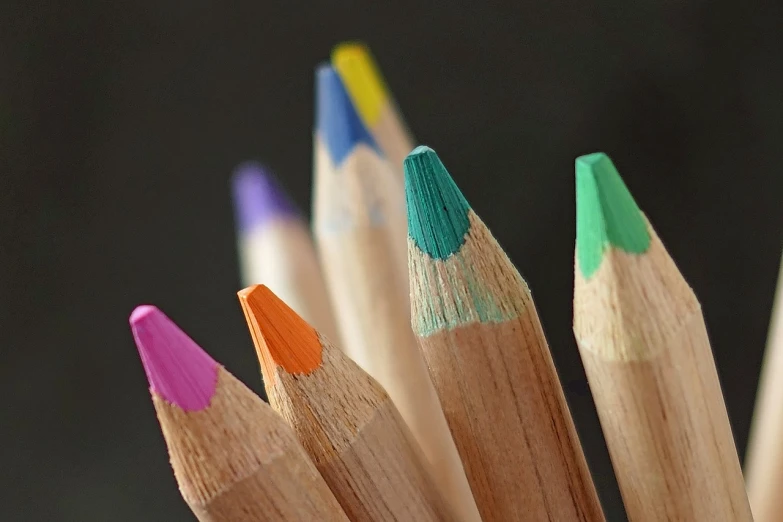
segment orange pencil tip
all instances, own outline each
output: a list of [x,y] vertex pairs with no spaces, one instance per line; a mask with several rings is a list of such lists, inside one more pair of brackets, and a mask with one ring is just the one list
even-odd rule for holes
[[321,366],[322,348],[317,332],[303,319],[268,288],[264,285],[254,285],[238,292],[238,296],[246,318],[261,365],[265,379],[269,382],[274,378],[275,369],[279,367],[291,374],[307,374]]

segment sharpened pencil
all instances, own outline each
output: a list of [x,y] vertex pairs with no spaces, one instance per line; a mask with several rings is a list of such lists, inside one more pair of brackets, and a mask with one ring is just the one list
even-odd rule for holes
[[344,512],[288,426],[272,409],[217,363],[158,309],[151,306],[139,306],[131,315],[130,324],[149,382],[152,398],[169,452],[171,462],[182,496],[201,522],[277,522],[348,521]]
[[270,403],[291,425],[350,519],[356,521],[456,521],[429,475],[408,430],[390,399],[379,384],[318,333],[265,286],[258,285],[239,292],[239,296],[258,354]]
[[752,520],[735,446],[699,302],[638,207],[608,156],[597,152],[576,159],[577,223],[574,305],[574,330],[627,512],[631,522],[665,520],[731,522]]
[[767,343],[750,433],[746,462],[746,479],[751,507],[756,522],[778,522],[783,514],[783,444],[783,347],[783,262],[782,260]]
[[265,284],[269,286],[300,314],[332,340],[339,342],[337,327],[320,265],[309,229],[298,210],[271,173],[257,162],[246,162],[237,168],[232,179],[232,185],[236,217],[238,248],[243,282],[245,286],[252,284]]
[[[316,72],[316,110],[314,193],[314,226],[316,238],[324,256],[324,242],[347,235],[356,234],[358,230],[369,229],[373,231],[372,238],[387,250],[391,265],[396,273],[390,281],[392,293],[386,298],[407,303],[407,254],[405,248],[406,221],[403,182],[394,173],[391,165],[361,121],[338,74],[329,65],[321,65]],[[328,276],[330,258],[327,253],[325,270]],[[403,277],[405,281],[400,291],[398,280]],[[350,346],[352,341],[344,340]]]
[[332,53],[332,64],[340,76],[362,120],[398,173],[402,174],[402,163],[406,156],[414,147],[414,141],[401,116],[384,79],[369,50],[365,45],[355,42],[345,42],[335,47]]
[[604,521],[604,517],[538,316],[528,287],[479,217],[475,214],[432,148],[419,146],[404,162],[409,225],[409,255],[412,321],[484,522],[533,520]]
[[386,389],[422,449],[438,486],[463,520],[478,521],[478,514],[459,457],[410,326],[406,238],[407,222],[402,181],[380,154],[374,141],[362,124],[339,77],[331,66],[323,66],[317,70],[317,108],[314,230],[345,352]]

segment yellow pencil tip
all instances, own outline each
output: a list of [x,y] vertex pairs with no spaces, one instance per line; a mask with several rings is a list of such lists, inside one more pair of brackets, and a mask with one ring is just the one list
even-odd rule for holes
[[388,90],[381,74],[367,47],[361,43],[351,42],[345,42],[336,46],[332,53],[332,65],[336,69],[348,91],[353,102],[366,126],[371,127],[380,119],[382,109],[389,99]]

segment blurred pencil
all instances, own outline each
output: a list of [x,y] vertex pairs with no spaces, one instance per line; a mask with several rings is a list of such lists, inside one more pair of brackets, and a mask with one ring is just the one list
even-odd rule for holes
[[391,281],[391,286],[404,277],[404,283],[388,297],[407,304],[407,254],[405,240],[407,229],[403,182],[394,172],[390,164],[360,119],[340,78],[332,67],[323,64],[316,71],[316,110],[314,198],[314,225],[319,247],[323,248],[323,238],[355,233],[358,229],[370,227],[375,237],[388,249],[392,267],[397,273]]
[[327,341],[265,286],[258,285],[241,291],[239,295],[258,354],[270,403],[293,426],[301,441],[351,520],[360,521],[456,521],[426,470],[414,442],[391,400],[378,383]]
[[577,221],[574,309],[574,330],[630,521],[752,521],[737,455],[699,302],[642,214],[608,157],[598,152],[576,159]]
[[535,520],[604,521],[604,517],[528,287],[478,216],[473,212],[433,149],[418,146],[404,162],[409,225],[408,241],[411,291],[412,321],[484,522]]
[[323,66],[317,71],[317,106],[314,228],[323,266],[346,353],[385,388],[423,450],[437,484],[463,520],[478,521],[478,513],[442,411],[411,329],[407,277],[407,229],[402,182],[378,154],[375,143],[360,121],[337,74],[331,67]]
[[332,63],[343,81],[362,120],[394,167],[396,172],[402,174],[402,164],[406,156],[414,147],[414,141],[401,116],[382,75],[368,48],[361,43],[353,42],[346,42],[334,47],[332,54]]
[[217,363],[158,309],[151,306],[140,306],[131,314],[130,323],[149,382],[153,401],[168,449],[172,466],[183,497],[199,520],[213,522],[347,521],[345,514],[288,426],[272,409]]
[[746,462],[746,476],[750,502],[756,522],[778,522],[783,515],[783,445],[783,310],[783,261],[780,271],[768,338],[750,434]]
[[243,285],[265,283],[308,321],[312,323],[329,338],[338,343],[337,328],[323,276],[309,229],[298,210],[270,172],[258,163],[248,161],[237,168],[232,179],[232,184],[236,217],[238,247]]

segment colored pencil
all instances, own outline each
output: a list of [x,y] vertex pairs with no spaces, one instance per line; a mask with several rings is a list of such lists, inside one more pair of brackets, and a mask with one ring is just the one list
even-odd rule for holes
[[390,282],[391,285],[404,276],[406,282],[389,297],[407,304],[407,253],[405,248],[406,220],[403,183],[395,174],[390,164],[360,119],[340,78],[332,67],[323,64],[316,70],[316,110],[314,193],[314,223],[316,238],[322,251],[324,239],[354,234],[364,228],[372,228],[372,238],[389,249],[390,264],[397,273]]
[[301,441],[351,520],[360,521],[446,521],[456,520],[435,485],[405,424],[388,396],[379,384],[324,338],[265,286],[259,285],[240,291],[239,296],[258,354],[270,403],[294,428]]
[[756,522],[779,522],[783,513],[783,440],[783,363],[783,261],[779,275],[775,303],[773,307],[767,346],[758,389],[755,409],[751,428],[746,461],[746,478],[751,506]]
[[529,289],[481,219],[475,214],[432,148],[419,146],[409,155],[404,164],[409,224],[409,255],[412,321],[484,522],[535,520],[604,521],[604,517]]
[[407,278],[407,223],[402,182],[378,153],[375,143],[360,121],[340,79],[332,67],[324,66],[317,71],[317,102],[315,196],[314,228],[319,251],[346,353],[386,389],[423,451],[438,485],[463,520],[477,521],[478,513],[445,419],[411,328]]
[[267,169],[255,162],[247,162],[237,168],[232,179],[232,184],[236,217],[238,247],[243,285],[264,283],[269,286],[302,316],[335,342],[339,342],[336,324],[323,276],[309,229],[298,210],[285,193],[275,178]]
[[345,514],[288,426],[271,408],[216,362],[161,312],[153,306],[139,306],[130,317],[131,328],[149,381],[152,398],[169,452],[172,467],[183,497],[199,520],[213,522],[347,521]]
[[626,188],[609,157],[598,152],[576,159],[577,223],[574,305],[574,330],[627,512],[631,522],[671,520],[694,521],[752,521],[739,463],[699,302]]
[[401,173],[403,160],[414,147],[415,142],[403,119],[380,71],[368,48],[361,43],[345,42],[335,47],[332,53],[332,63],[343,81],[362,120],[394,167],[396,172]]

